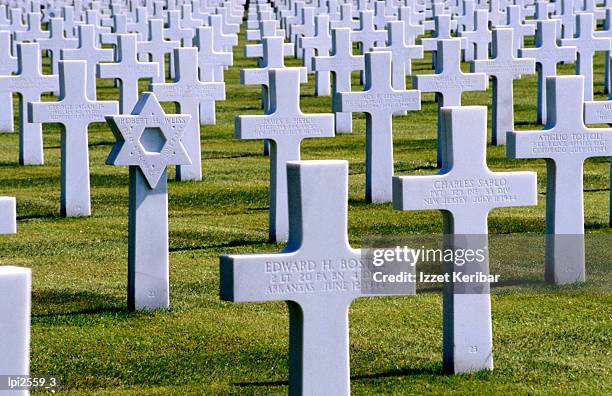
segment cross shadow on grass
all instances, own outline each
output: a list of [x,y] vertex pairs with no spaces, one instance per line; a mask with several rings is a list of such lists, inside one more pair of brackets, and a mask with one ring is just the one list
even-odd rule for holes
[[[351,376],[351,380],[355,381],[364,380],[370,380],[384,378],[403,377],[426,376],[438,376],[444,374],[440,363],[435,363],[425,367],[408,367],[376,373],[364,374],[360,374]],[[240,387],[263,387],[288,386],[288,380],[280,380],[278,381],[264,381],[242,382],[233,383],[232,385]]]
[[38,318],[42,318],[62,315],[107,314],[128,313],[126,302],[111,295],[84,291],[65,290],[35,290],[32,294],[32,316]]

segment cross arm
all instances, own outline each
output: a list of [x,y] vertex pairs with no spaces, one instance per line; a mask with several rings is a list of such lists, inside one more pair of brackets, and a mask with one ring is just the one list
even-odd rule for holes
[[[240,80],[241,84],[246,85],[263,85],[268,86],[269,69],[267,67],[263,68],[258,68],[242,69],[240,73]],[[305,67],[299,67],[300,79],[300,83],[307,83],[307,71]]]
[[65,125],[79,121],[85,121],[87,124],[95,122],[105,122],[105,116],[107,116],[119,113],[119,106],[117,102],[113,101],[101,101],[77,103],[68,103],[62,101],[58,102],[32,102],[28,103],[29,117],[29,122],[38,123],[60,123]]
[[223,301],[243,302],[280,301],[289,299],[283,291],[292,290],[292,294],[301,289],[306,293],[307,285],[301,281],[300,276],[309,265],[308,260],[295,259],[294,254],[285,253],[269,254],[224,255],[220,257],[220,296]]
[[606,101],[586,101],[584,104],[584,120],[585,124],[612,124],[612,103],[611,99]]
[[392,183],[392,201],[394,209],[403,211],[416,210],[424,210],[443,209],[442,206],[445,196],[437,192],[442,190],[446,187],[444,183],[446,176],[439,174],[440,175],[420,176],[394,176]]
[[556,134],[549,134],[545,131],[511,131],[507,133],[507,141],[506,152],[508,158],[521,159],[540,159],[544,158],[553,159],[562,147],[556,143]]

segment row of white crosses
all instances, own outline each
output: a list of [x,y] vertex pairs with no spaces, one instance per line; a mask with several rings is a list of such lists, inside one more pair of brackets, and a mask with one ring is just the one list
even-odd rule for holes
[[[578,51],[580,58],[576,68],[584,74],[592,76],[592,59],[594,48],[606,48],[598,45],[599,41],[591,42],[593,14],[584,13],[577,15],[578,36],[569,43],[575,46],[559,47],[556,43],[556,21],[540,19],[535,11],[537,22],[537,47],[533,49],[522,49],[513,44],[515,40],[522,41],[522,36],[517,36],[512,28],[494,28],[492,38],[492,59],[476,59],[471,65],[473,73],[463,73],[460,68],[459,56],[462,40],[454,38],[442,39],[436,36],[437,51],[436,74],[429,76],[424,75],[414,76],[414,86],[425,92],[437,92],[440,107],[461,105],[461,92],[472,90],[482,90],[486,88],[486,76],[493,76],[493,143],[504,144],[506,132],[514,130],[512,103],[512,80],[526,74],[534,73],[536,62],[540,65],[540,94],[539,108],[544,109],[546,91],[543,79],[556,73],[556,64],[564,60],[564,52],[570,55]],[[392,151],[389,144],[373,143],[371,129],[385,130],[371,126],[375,123],[370,114],[367,127],[366,196],[372,201],[384,202],[389,200],[386,186],[392,174]],[[332,71],[334,86],[340,81],[350,81],[351,66],[359,57],[352,54],[350,35],[354,33],[348,28],[332,29],[332,56],[314,56],[313,70]],[[280,224],[287,224],[286,211],[279,207],[284,202],[279,202],[271,192],[271,219],[270,232],[271,240],[286,240],[286,227],[280,228]],[[257,20],[258,29],[247,31],[247,35],[266,43],[271,37],[265,37],[266,32],[278,41],[276,48],[284,47],[281,41],[282,32],[271,19]],[[334,95],[336,115],[336,132],[344,125],[341,111],[348,109],[338,100],[343,93]],[[282,173],[282,164],[274,157],[271,163],[273,175]],[[383,51],[389,50],[393,53],[393,21],[389,26],[390,47],[376,48]],[[436,18],[438,29],[451,25],[445,15]],[[337,63],[345,67],[341,70],[335,70],[329,62],[344,55]],[[534,54],[534,58],[516,58],[516,51]],[[278,181],[273,177],[271,191],[284,192],[283,187],[277,188]],[[266,11],[259,11],[254,18],[270,18]],[[373,161],[371,156],[377,153],[384,153],[383,160]],[[288,52],[284,49],[275,55],[280,61]],[[437,127],[440,136],[443,125],[441,117]],[[371,106],[371,113],[381,115],[380,111]],[[262,74],[270,68],[252,69]],[[482,14],[476,11],[475,26]],[[509,17],[516,14],[512,8],[507,11]],[[442,145],[439,145],[438,157],[441,161]],[[397,61],[396,70],[406,65]],[[301,37],[302,45],[309,37]],[[318,15],[315,24],[319,21],[323,15]],[[285,67],[281,61],[276,66]],[[585,87],[592,88],[592,84],[585,84]],[[605,39],[605,44],[609,46],[609,39]],[[383,66],[375,70],[387,70]],[[258,138],[266,138],[261,133]],[[362,19],[361,28],[365,26]]]
[[[11,99],[12,92],[20,95],[20,115],[19,120],[20,142],[20,163],[30,165],[44,164],[41,122],[61,122],[66,130],[62,142],[81,139],[80,149],[62,149],[62,159],[67,167],[62,167],[62,187],[61,214],[69,216],[90,215],[88,177],[72,177],[73,169],[81,168],[79,175],[88,174],[86,148],[86,130],[89,123],[102,121],[102,116],[118,112],[107,107],[93,114],[89,110],[100,105],[96,104],[96,77],[112,78],[119,82],[120,97],[118,110],[122,113],[129,113],[137,101],[140,78],[151,78],[157,83],[165,82],[163,66],[165,55],[178,48],[182,42],[163,39],[163,19],[144,20],[149,29],[148,40],[139,41],[139,36],[147,37],[146,32],[129,34],[130,28],[125,15],[112,15],[115,32],[90,22],[99,22],[99,18],[87,11],[88,18],[75,27],[77,38],[69,38],[66,18],[73,16],[70,8],[64,8],[64,18],[50,17],[49,31],[30,28],[23,31],[0,31],[0,50],[7,60],[0,75],[0,90],[8,108],[12,110]],[[223,79],[223,69],[232,63],[231,52],[221,52],[237,42],[236,36],[223,34],[224,21],[219,21],[217,28],[201,26],[191,30],[198,50],[196,80],[200,79],[213,86]],[[199,126],[186,135],[190,138],[190,149],[199,154],[192,157],[197,161],[190,172],[178,172],[179,180],[201,180],[201,175],[199,149],[194,142],[199,140]],[[199,100],[201,116],[193,118],[203,124],[215,123],[215,100],[223,99],[224,94],[217,92],[212,98]],[[40,100],[43,92],[59,93],[60,101],[51,115],[32,115],[31,109],[40,109],[49,105],[28,106]],[[84,71],[77,67],[79,75],[63,80],[62,73],[57,74],[60,59],[85,61],[86,67]],[[52,75],[42,74],[40,49],[47,50],[51,60]],[[83,180],[83,188],[73,187],[74,193],[66,192],[68,180]],[[10,119],[1,121],[6,130],[12,130],[12,111],[8,111]],[[34,11],[28,20],[40,22],[40,15]],[[116,50],[101,48],[100,42],[113,44]],[[11,56],[11,41],[17,44],[16,57]],[[220,15],[209,15],[208,20],[214,25]],[[20,37],[37,43],[18,43]],[[79,90],[86,86],[86,101]],[[60,84],[66,88],[64,95],[58,92]],[[150,56],[154,62],[140,61]],[[75,127],[81,131],[72,132]],[[84,84],[78,87],[77,82]]]
[[[175,42],[165,39],[162,30],[164,19],[140,20],[149,27],[148,35],[121,28],[124,15],[114,14],[114,32],[89,19],[76,26],[76,35],[66,35],[64,19],[52,16],[49,20],[49,31],[35,30],[46,33],[0,31],[0,49],[6,57],[0,77],[0,91],[11,109],[11,94],[20,94],[20,163],[29,165],[43,164],[42,123],[60,123],[63,127],[61,138],[61,215],[66,216],[87,216],[91,214],[87,131],[90,123],[107,121],[112,125],[118,142],[109,159],[108,164],[130,166],[129,245],[128,252],[128,305],[130,309],[166,308],[169,304],[167,207],[167,164],[177,165],[177,179],[182,180],[198,180],[202,178],[200,148],[200,124],[215,123],[215,101],[225,99],[223,68],[232,64],[231,50],[237,42],[236,34],[223,34],[224,21],[219,20],[220,15],[208,16],[211,26],[202,26],[203,22],[194,23],[189,41]],[[2,350],[6,354],[0,361],[0,373],[28,373],[30,271],[3,267],[0,273],[0,292],[3,296],[0,308],[3,316],[14,318],[9,326],[2,326]],[[96,101],[96,78],[112,78],[119,81],[120,101]],[[15,199],[1,198],[2,232],[14,232],[16,221]],[[165,116],[156,96],[162,101],[178,102],[182,114]],[[162,64],[167,53],[171,53],[173,61],[173,82],[166,82]],[[51,59],[52,74],[42,74],[41,49],[47,51]],[[139,96],[140,79],[152,79],[151,92]],[[59,95],[58,101],[40,101],[44,91]],[[3,125],[5,130],[12,130],[12,116]],[[114,45],[114,50],[103,48],[100,42]],[[28,17],[33,26],[39,15]],[[13,43],[15,47],[15,57],[11,56]]]
[[[334,389],[336,394],[349,394],[347,307],[354,298],[361,296],[353,282],[346,282],[341,290],[330,290],[315,281],[307,293],[297,287],[300,280],[310,275],[318,280],[331,278],[331,272],[365,267],[363,262],[347,266],[355,256],[346,239],[346,163],[330,161],[286,162],[286,171],[279,167],[278,158],[272,158],[276,163],[271,173],[287,172],[287,250],[276,254],[223,256],[221,260],[221,297],[231,301],[288,301],[290,316],[290,392],[321,393]],[[463,73],[460,68],[461,38],[442,38],[436,41],[436,76],[415,76],[415,87],[440,94],[439,153],[442,169],[436,176],[406,176],[393,178],[393,205],[398,210],[438,209],[444,211],[444,232],[453,235],[473,235],[482,237],[455,241],[465,248],[486,246],[488,212],[496,207],[537,205],[536,175],[532,172],[491,172],[486,165],[486,107],[459,107],[462,91],[486,89],[487,76],[493,76],[495,108],[512,107],[512,80],[535,71],[535,63],[549,62],[550,54],[532,58],[517,58],[518,47],[512,41],[519,39],[511,28],[497,28],[492,31],[492,58],[475,56],[471,73]],[[547,222],[546,279],[561,284],[584,280],[584,243],[580,237],[583,233],[582,164],[587,157],[612,155],[612,129],[587,129],[582,113],[585,76],[547,78],[549,119],[545,129],[537,132],[513,132],[509,134],[508,156],[519,158],[545,158],[549,161],[547,191]],[[443,366],[449,372],[460,373],[493,368],[490,300],[487,283],[481,293],[458,293],[450,286],[444,289]],[[337,128],[339,111],[353,110],[369,112],[367,131],[368,156],[384,153],[383,164],[390,158],[392,175],[392,150],[385,143],[388,131],[380,119],[389,123],[393,114],[406,110],[406,103],[419,103],[406,92],[402,94],[391,88],[392,52],[365,52],[366,101],[358,101],[361,93],[339,92],[334,96]],[[269,73],[268,96],[273,98],[267,115],[239,117],[237,137],[286,139],[294,149],[294,159],[299,158],[299,142],[305,137],[322,136],[316,127],[295,135],[295,128],[286,121],[305,117],[299,109],[299,70],[283,67],[283,41],[276,39],[278,67],[260,71]],[[583,53],[582,74],[592,55],[593,46],[580,47],[588,27],[589,13],[578,16],[578,24],[585,27],[567,49]],[[612,119],[612,103],[587,102],[587,123]],[[505,132],[514,130],[511,113],[494,117],[497,143],[504,143]],[[338,55],[338,37],[352,35],[350,28],[332,30],[332,55],[314,57],[313,70],[317,71],[319,59],[323,61]],[[538,22],[538,47],[547,47],[544,37],[548,26],[556,27],[556,22]],[[439,185],[467,180],[472,182],[452,192],[461,195],[461,201]],[[278,225],[279,208],[271,198],[271,211],[276,210],[277,223],[271,226],[271,240],[284,236],[273,232]],[[292,76],[291,88],[279,93],[282,75]],[[312,345],[312,339],[322,338],[339,342]],[[351,40],[347,40],[346,59],[353,59]],[[360,279],[360,275],[342,273],[341,279]],[[374,144],[373,132],[381,131],[379,145]],[[309,268],[291,265],[300,262],[315,263]],[[486,189],[487,184],[504,185],[503,189]],[[260,29],[259,41],[270,43]],[[566,142],[561,151],[552,142]],[[553,49],[554,66],[559,62]],[[481,269],[488,274],[488,262]],[[376,116],[380,123],[371,128]],[[286,99],[280,108],[277,99]],[[278,30],[269,28],[277,38]],[[381,152],[369,151],[382,146]],[[265,123],[270,119],[285,121]]]

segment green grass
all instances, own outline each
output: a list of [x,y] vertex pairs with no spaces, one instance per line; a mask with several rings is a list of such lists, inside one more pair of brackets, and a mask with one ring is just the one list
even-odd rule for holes
[[[235,66],[226,72],[227,101],[217,103],[217,125],[202,127],[203,182],[169,182],[171,307],[170,311],[126,313],[128,169],[103,164],[115,140],[107,126],[98,124],[89,129],[93,217],[69,219],[59,218],[59,126],[44,125],[45,166],[18,166],[18,134],[0,134],[0,175],[2,194],[18,197],[18,234],[0,237],[2,263],[33,267],[32,348],[31,372],[36,375],[55,374],[61,378],[61,389],[69,394],[286,394],[288,314],[284,303],[238,304],[221,302],[218,297],[218,255],[226,253],[272,252],[283,248],[267,242],[269,164],[259,141],[233,140],[233,117],[238,114],[259,114],[259,88],[239,85],[239,69],[256,65],[242,57],[242,44],[234,50]],[[352,388],[355,394],[412,394],[423,393],[468,394],[611,394],[611,298],[592,282],[580,287],[559,288],[566,293],[555,293],[556,287],[526,288],[492,295],[495,371],[456,376],[441,374],[441,299],[439,291],[425,292],[414,297],[362,299],[352,304],[350,338]],[[349,232],[351,243],[358,248],[366,235],[440,233],[441,217],[438,211],[401,213],[387,205],[365,204],[365,124],[363,115],[354,116],[355,133],[328,139],[307,139],[302,146],[302,159],[344,159],[350,161]],[[394,154],[396,175],[435,174],[436,105],[431,94],[423,94],[422,110],[394,119]],[[494,210],[489,217],[490,233],[544,233],[545,161],[506,160],[504,147],[488,147],[488,163],[493,170],[534,170],[538,172],[539,206]],[[608,234],[609,159],[600,158],[587,161],[585,168],[585,222],[587,233]],[[518,129],[535,129],[536,76],[528,76],[515,83],[515,116]],[[330,112],[331,98],[314,98],[312,80],[302,90],[302,107],[305,112]],[[490,105],[490,91],[464,94],[464,105]],[[543,278],[542,246],[533,249],[532,277]],[[110,81],[102,79],[98,93],[103,100],[118,97]],[[597,57],[596,97],[602,100],[603,56]],[[417,73],[431,73],[428,58],[413,65]],[[573,74],[573,64],[560,67],[561,74]],[[603,253],[609,253],[609,245],[603,245]],[[596,279],[608,281],[605,273]]]

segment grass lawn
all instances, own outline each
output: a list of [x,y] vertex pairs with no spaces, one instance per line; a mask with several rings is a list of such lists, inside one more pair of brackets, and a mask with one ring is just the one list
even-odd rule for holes
[[[128,168],[104,165],[115,139],[106,125],[94,124],[89,131],[93,217],[71,219],[59,218],[60,129],[58,125],[44,125],[45,166],[18,166],[18,134],[0,134],[0,193],[18,198],[18,234],[0,237],[2,263],[33,268],[32,340],[31,373],[37,375],[58,374],[65,394],[284,394],[287,390],[287,348],[288,316],[285,303],[239,304],[220,302],[218,295],[218,255],[226,253],[273,252],[284,247],[267,243],[269,166],[260,141],[233,140],[234,115],[260,113],[260,88],[239,85],[239,69],[256,66],[254,60],[243,58],[243,39],[234,52],[235,66],[226,72],[227,100],[217,104],[217,125],[202,127],[203,182],[169,182],[171,310],[133,313],[126,312]],[[611,394],[612,328],[610,294],[601,293],[609,279],[605,272],[597,272],[588,265],[589,282],[579,287],[520,287],[492,295],[495,371],[458,376],[441,374],[441,292],[428,291],[413,297],[374,298],[355,301],[350,312],[351,383],[354,394],[493,394]],[[303,142],[302,159],[344,159],[350,161],[349,232],[352,245],[359,248],[365,235],[440,233],[440,212],[394,212],[390,204],[373,205],[365,203],[365,118],[359,113],[354,118],[354,134]],[[394,120],[395,173],[400,175],[436,173],[436,105],[431,94],[423,94],[422,110]],[[504,147],[488,147],[488,163],[493,170],[534,170],[538,172],[539,206],[493,210],[489,218],[490,233],[530,233],[537,239],[544,231],[546,173],[544,161],[506,160]],[[585,163],[585,226],[588,234],[609,234],[609,158],[596,158]],[[515,83],[515,114],[517,129],[535,129],[536,77],[531,75]],[[301,93],[304,112],[330,112],[332,99],[314,97],[312,77]],[[526,267],[538,281],[543,276],[543,247],[531,245],[534,258]],[[491,105],[491,91],[464,94],[464,105]],[[117,99],[117,92],[110,80],[100,80],[99,98]],[[595,64],[597,98],[602,100],[603,56],[599,55]],[[416,73],[431,73],[429,58],[414,64]],[[573,64],[560,67],[561,74],[573,74]],[[603,244],[604,257],[611,245]]]

